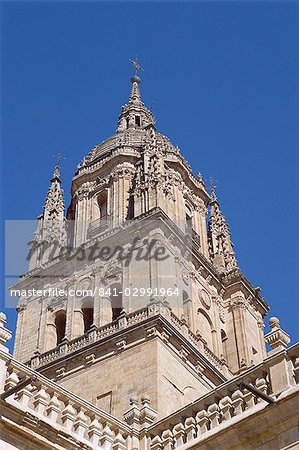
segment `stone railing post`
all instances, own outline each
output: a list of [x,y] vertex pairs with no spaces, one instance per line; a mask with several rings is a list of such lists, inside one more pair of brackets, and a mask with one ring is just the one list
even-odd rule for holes
[[125,439],[120,432],[118,432],[115,437],[114,440],[112,447],[113,450],[125,450],[126,448],[126,441]]
[[103,427],[102,435],[100,439],[100,445],[103,450],[110,450],[112,446],[114,439],[114,435],[108,423],[107,422],[104,428]]
[[94,323],[90,328],[88,332],[88,336],[89,342],[95,342],[97,338],[97,327]]
[[208,427],[209,421],[207,412],[204,410],[200,410],[196,415],[196,419],[198,432],[198,436],[208,431]]
[[[257,388],[258,389],[265,394],[268,394],[268,386],[266,380],[264,378],[260,377],[261,378],[257,378],[255,384]],[[257,396],[257,401],[258,403],[262,401],[262,399],[258,397]]]
[[236,416],[240,414],[242,414],[243,410],[244,401],[242,392],[240,390],[236,390],[232,395],[231,397],[232,399],[232,404],[234,409],[234,413]]
[[255,402],[256,396],[251,392],[246,389],[244,389],[243,393],[243,397],[245,404],[245,409],[251,408],[251,407],[255,405]]
[[75,421],[74,424],[74,430],[76,434],[79,438],[84,438],[85,433],[88,428],[88,419],[84,412],[85,411],[81,408],[80,408]]
[[69,399],[66,403],[66,405],[62,412],[61,418],[63,426],[65,427],[67,431],[72,431],[73,425],[76,419],[76,411],[74,407],[72,402]]
[[196,426],[195,419],[192,417],[190,417],[185,420],[185,427],[186,441],[187,443],[194,439],[196,435]]
[[161,438],[159,435],[157,435],[151,440],[151,444],[150,446],[151,450],[162,450],[163,448],[163,446]]
[[173,433],[175,448],[182,446],[184,443],[185,431],[184,427],[182,423],[178,423],[178,424],[174,426],[172,431]]
[[34,400],[33,402],[35,410],[38,414],[43,415],[45,414],[46,409],[48,405],[48,395],[46,391],[43,386],[40,386],[37,392],[34,396]]
[[272,348],[268,353],[269,356],[281,352],[281,353],[278,357],[273,359],[273,362],[270,362],[269,369],[269,376],[271,384],[272,393],[277,394],[289,388],[294,384],[294,380],[292,380],[290,374],[289,365],[291,362],[287,360],[287,356],[286,351],[282,352],[282,350],[285,350],[290,341],[289,335],[280,327],[280,323],[278,318],[272,317],[269,321],[271,329],[269,333],[265,335],[265,342]]
[[142,405],[140,409],[139,424],[140,422],[140,429],[142,429],[146,428],[153,423],[157,416],[157,412],[150,406],[150,396],[146,394],[144,394],[141,398],[141,403]]
[[269,320],[269,324],[271,328],[271,331],[265,335],[265,341],[271,348],[271,349],[268,353],[269,356],[274,354],[280,351],[285,349],[290,342],[290,336],[280,327],[280,323],[279,319],[275,317],[271,317]]
[[231,412],[232,410],[232,402],[229,396],[226,396],[222,398],[219,403],[219,407],[222,415],[222,420],[224,421],[229,420],[232,416]]
[[299,381],[299,357],[295,359],[293,367],[295,380],[298,385]]
[[133,395],[130,399],[130,407],[124,414],[124,420],[130,425],[132,429],[131,440],[131,448],[134,449],[139,449],[140,445],[139,439],[140,423],[140,409],[138,405],[138,400],[137,396]]
[[57,396],[54,391],[54,393],[52,395],[47,408],[46,410],[48,418],[55,423],[56,423],[58,419],[61,412],[61,403],[58,399]]
[[[19,382],[20,381],[18,376],[16,372],[13,370],[7,378],[5,384],[5,390],[9,390],[15,387]],[[12,394],[12,395],[8,397],[8,399],[12,399],[14,398],[14,394]]]
[[215,403],[213,403],[213,404],[209,406],[207,411],[209,419],[210,419],[211,427],[212,428],[213,428],[217,427],[220,423],[220,414],[218,405]]
[[164,449],[165,450],[173,450],[173,435],[171,431],[172,430],[164,430],[162,434],[162,441]]
[[33,386],[30,384],[23,389],[17,393],[17,396],[18,400],[22,406],[26,408],[29,404],[30,400],[31,399],[33,395],[32,392]]
[[89,426],[88,433],[89,440],[92,445],[96,447],[99,446],[99,442],[102,435],[103,426],[100,423],[96,416],[94,416],[92,421]]
[[40,357],[39,359],[40,353],[37,349],[34,353],[34,356],[31,358],[30,365],[31,368],[35,369],[39,366],[40,362]]
[[117,321],[119,330],[120,329],[123,329],[127,327],[128,322],[127,315],[125,311],[126,310],[122,310],[119,316]]

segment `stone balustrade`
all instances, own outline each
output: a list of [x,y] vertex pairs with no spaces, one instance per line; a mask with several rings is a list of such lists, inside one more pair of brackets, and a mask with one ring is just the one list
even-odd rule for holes
[[81,398],[71,393],[42,375],[15,360],[8,354],[0,349],[0,360],[5,362],[7,372],[4,387],[4,392],[16,386],[19,382],[29,378],[30,376],[35,375],[36,379],[33,383],[28,385],[11,396],[7,397],[5,401],[25,414],[30,413],[33,422],[37,420],[52,428],[58,433],[66,433],[83,447],[88,449],[123,450],[130,448],[131,428],[125,423],[98,408]]
[[[50,442],[54,443],[63,437],[67,449],[82,448],[93,450],[174,450],[180,448],[196,448],[199,442],[219,431],[232,426],[244,419],[248,419],[273,407],[280,412],[279,405],[288,399],[292,402],[283,407],[287,413],[299,392],[299,344],[280,349],[275,346],[275,352],[269,352],[268,357],[261,363],[249,369],[241,375],[225,382],[186,406],[156,422],[157,413],[150,405],[150,399],[146,394],[141,397],[141,408],[137,403],[137,396],[130,399],[130,408],[124,415],[125,422],[116,418],[50,380],[38,372],[15,360],[3,345],[10,337],[9,331],[4,326],[4,318],[0,318],[0,394],[7,393],[22,383],[19,389],[10,392],[1,403],[8,420],[26,421],[26,426],[42,436],[46,435]],[[147,310],[147,316],[161,314],[169,317],[173,313],[163,304],[151,304]],[[146,313],[144,308],[134,315],[137,321]],[[185,324],[175,318],[175,322],[184,328]],[[246,382],[258,390],[252,392]],[[262,395],[270,396],[274,405],[268,404],[269,398]],[[31,380],[30,385],[21,382]],[[12,408],[8,413],[7,404]],[[133,313],[129,318],[134,321]]]
[[203,350],[204,355],[213,365],[219,369],[221,369],[221,368],[223,365],[222,361],[211,351],[207,345],[203,345]]
[[59,346],[41,354],[35,354],[27,364],[34,369],[45,365],[66,355],[74,352],[79,349],[87,346],[93,342],[100,341],[108,336],[115,334],[121,330],[131,327],[146,320],[150,317],[154,317],[162,316],[196,348],[203,354],[207,360],[220,370],[223,368],[223,363],[206,345],[202,344],[200,337],[197,336],[189,329],[184,320],[180,320],[167,306],[161,303],[154,303],[131,313],[120,316],[118,320],[97,328],[93,328],[85,334],[72,340],[63,340]]
[[[280,399],[281,394],[283,399],[288,392],[298,390],[299,379],[298,375],[299,371],[299,343],[287,350],[268,357],[264,362],[254,367],[241,376],[235,378],[223,384],[183,409],[152,425],[148,430],[150,437],[150,450],[174,450],[182,446],[195,445],[197,441],[211,434],[215,428],[228,426],[252,413],[253,414],[265,408],[269,403],[246,389],[241,389],[237,383],[242,379],[263,393],[271,396],[276,404]],[[281,371],[282,361],[286,362],[285,370]],[[286,384],[284,377],[289,377]]]
[[97,236],[108,229],[109,226],[111,226],[111,221],[103,219],[98,219],[93,221],[89,224],[88,231],[88,235],[87,233],[88,238],[92,237]]

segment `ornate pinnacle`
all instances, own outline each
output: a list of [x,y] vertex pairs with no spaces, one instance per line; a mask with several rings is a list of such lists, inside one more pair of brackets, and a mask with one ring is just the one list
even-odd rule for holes
[[58,163],[55,167],[53,174],[53,178],[60,178],[60,169]]
[[279,351],[287,347],[287,346],[290,342],[290,336],[280,327],[280,323],[279,319],[275,317],[271,317],[269,321],[269,324],[271,328],[271,331],[265,335],[265,342],[271,347],[273,354],[275,351]]
[[208,227],[208,235],[210,254],[213,263],[218,270],[222,272],[229,271],[238,266],[237,263],[230,235],[230,232],[226,220],[219,207],[219,203],[216,196],[214,184],[211,186],[210,217]]
[[60,180],[60,168],[59,166],[62,160],[66,159],[65,158],[61,153],[57,153],[56,155],[53,155],[53,157],[56,161],[55,168],[53,174],[53,180],[56,179]]
[[211,176],[208,181],[210,187],[211,197],[211,203],[213,202],[217,202],[218,204],[216,193],[216,180],[214,180]]
[[211,203],[213,202],[217,202],[217,198],[214,186],[211,190]]

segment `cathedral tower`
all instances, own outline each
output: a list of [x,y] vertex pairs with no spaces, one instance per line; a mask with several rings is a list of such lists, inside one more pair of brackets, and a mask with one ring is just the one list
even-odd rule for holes
[[[14,288],[24,292],[19,301],[17,330],[14,354],[17,358],[108,412],[120,418],[128,410],[130,398],[148,394],[159,418],[164,417],[264,359],[266,354],[263,336],[263,318],[268,310],[267,304],[238,268],[229,230],[214,191],[209,195],[200,176],[195,176],[178,148],[156,130],[153,114],[145,107],[140,94],[140,79],[136,73],[131,80],[132,86],[128,104],[122,107],[115,134],[95,147],[78,166],[72,182],[70,204],[65,219],[63,195],[58,167],[54,172],[43,213],[39,220],[30,255],[30,269]],[[29,296],[25,293],[34,288],[42,294]]]

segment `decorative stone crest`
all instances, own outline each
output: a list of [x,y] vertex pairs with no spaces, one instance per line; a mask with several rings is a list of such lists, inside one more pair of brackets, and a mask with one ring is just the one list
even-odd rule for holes
[[81,291],[83,291],[90,290],[92,286],[92,280],[88,277],[86,277],[79,281],[79,282],[77,286],[77,289]]
[[198,297],[203,306],[207,309],[210,309],[211,305],[211,298],[209,294],[204,289],[200,288],[198,291]]

